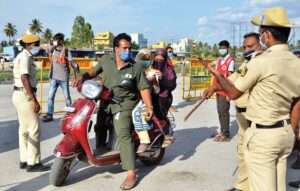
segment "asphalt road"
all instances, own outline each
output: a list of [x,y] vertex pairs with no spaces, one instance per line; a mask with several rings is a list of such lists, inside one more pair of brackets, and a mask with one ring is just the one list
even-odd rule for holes
[[[195,104],[194,102],[185,102],[182,98],[181,78],[179,76],[178,81],[178,86],[174,93],[174,103],[179,112],[174,113],[176,124],[175,134],[177,138],[176,142],[167,148],[164,158],[159,165],[150,167],[145,166],[139,161],[137,161],[137,170],[139,177],[139,181],[137,185],[133,190],[141,190],[145,191],[160,190],[170,190],[179,191],[183,190],[200,191],[221,191],[231,188],[236,177],[237,159],[236,145],[237,139],[237,126],[235,118],[234,103],[231,104],[231,141],[227,143],[216,143],[209,138],[211,134],[218,130],[218,121],[215,100],[210,100],[203,104],[190,118],[186,123],[182,120]],[[81,190],[92,191],[101,190],[105,191],[116,190],[120,190],[119,186],[126,175],[119,165],[100,167],[93,167],[80,162],[74,167],[62,188],[49,185],[49,172],[39,173],[28,173],[18,168],[19,161],[18,138],[18,123],[16,113],[11,101],[13,85],[0,85],[0,144],[0,190],[27,191],[43,190],[46,191],[77,191]],[[43,163],[51,164],[54,158],[53,153],[54,147],[58,143],[62,136],[58,125],[63,114],[55,114],[55,120],[49,123],[45,123],[41,122],[42,132],[42,140],[41,144],[42,158]],[[293,170],[289,167],[296,157],[296,152],[289,157],[288,166],[287,181],[300,180],[300,171]],[[47,92],[48,84],[44,84],[43,97],[47,99]],[[72,98],[81,97],[73,88],[71,93]],[[55,105],[57,109],[63,108],[63,102]],[[62,93],[60,89],[57,96],[62,98]],[[287,190],[290,191],[296,190],[287,186]],[[46,104],[43,104],[43,110],[46,110]]]

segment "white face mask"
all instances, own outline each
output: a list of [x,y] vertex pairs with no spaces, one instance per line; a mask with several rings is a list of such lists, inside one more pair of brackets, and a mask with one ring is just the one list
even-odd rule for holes
[[219,54],[222,56],[226,55],[228,52],[228,50],[226,49],[219,49]]
[[57,41],[53,41],[53,45],[56,46],[58,45],[58,42]]
[[263,33],[259,38],[259,42],[261,46],[262,49],[268,49],[267,45],[266,44],[268,40],[268,38],[265,43],[262,42],[262,38],[265,33],[264,31]]

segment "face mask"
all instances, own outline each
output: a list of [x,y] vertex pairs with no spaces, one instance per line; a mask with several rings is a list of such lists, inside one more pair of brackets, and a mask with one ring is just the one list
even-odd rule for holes
[[268,38],[265,43],[262,42],[262,38],[265,33],[263,31],[263,34],[259,37],[259,41],[262,49],[268,49],[267,45],[266,44],[268,40]]
[[121,60],[126,61],[127,61],[131,58],[131,54],[130,51],[122,51],[121,50],[120,55]]
[[226,55],[228,52],[228,50],[226,49],[219,49],[219,54],[222,56]]
[[155,69],[162,71],[164,67],[165,63],[165,60],[161,60],[157,61],[154,61],[153,65]]
[[40,47],[38,46],[34,46],[30,51],[30,53],[34,56],[35,56],[39,53],[40,49]]
[[57,46],[58,44],[58,42],[57,41],[53,41],[53,46]]
[[249,61],[250,59],[251,61],[251,57],[252,55],[255,51],[256,50],[252,50],[248,51],[244,53],[243,54],[244,58]]
[[174,53],[170,52],[169,51],[168,56],[172,61],[173,55],[173,54]]
[[150,64],[150,60],[141,60],[140,64],[141,63],[143,67],[144,68],[148,68],[149,67],[151,63]]

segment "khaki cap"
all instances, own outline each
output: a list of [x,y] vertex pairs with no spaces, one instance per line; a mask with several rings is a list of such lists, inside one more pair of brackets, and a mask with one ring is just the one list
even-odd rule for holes
[[271,8],[266,8],[263,14],[263,15],[254,16],[251,20],[251,23],[255,25],[262,26],[284,27],[290,28],[293,27],[297,27],[290,24],[286,11],[283,7],[275,7]]
[[23,36],[22,34],[20,41],[22,41],[24,43],[29,44],[40,41],[40,40],[39,36],[32,34],[24,34]]

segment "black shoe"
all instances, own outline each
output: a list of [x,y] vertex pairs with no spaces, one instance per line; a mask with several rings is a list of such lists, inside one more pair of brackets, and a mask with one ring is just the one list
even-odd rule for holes
[[296,169],[300,169],[300,158],[296,158],[298,159],[291,165],[291,168]]
[[27,165],[27,172],[40,172],[47,171],[51,169],[51,166],[44,165],[40,163],[33,165]]
[[44,122],[48,122],[53,121],[53,117],[49,115],[46,115],[42,117],[42,121]]
[[234,188],[230,189],[225,191],[242,191],[242,190]]
[[20,170],[21,169],[25,169],[27,166],[27,162],[20,162],[19,165]]
[[299,189],[300,187],[300,181],[293,181],[295,182],[290,182],[288,183],[289,185],[290,186],[294,188],[295,188]]

